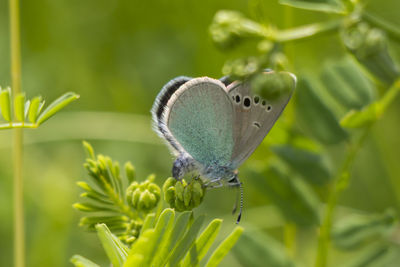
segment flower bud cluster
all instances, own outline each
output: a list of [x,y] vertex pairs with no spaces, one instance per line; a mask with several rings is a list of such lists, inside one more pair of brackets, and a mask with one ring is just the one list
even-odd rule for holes
[[157,184],[153,183],[154,177],[150,177],[143,182],[139,183],[135,181],[131,183],[131,185],[127,188],[126,192],[126,196],[128,204],[135,209],[141,212],[147,213],[156,207],[159,202],[160,198],[161,190]]
[[184,180],[179,181],[171,177],[167,179],[163,186],[164,198],[166,202],[170,205],[170,207],[180,212],[182,211],[191,210],[199,205],[202,201],[204,197],[205,193],[205,187],[200,179],[193,179],[189,184]]

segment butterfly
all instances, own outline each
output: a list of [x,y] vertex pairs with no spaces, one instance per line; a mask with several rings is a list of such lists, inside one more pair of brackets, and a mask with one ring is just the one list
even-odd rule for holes
[[[243,205],[243,195],[242,184],[239,179],[237,169],[254,151],[262,141],[279,117],[290,99],[297,79],[293,76],[293,89],[272,100],[264,99],[252,92],[251,80],[239,81],[231,81],[229,77],[224,77],[219,80],[207,77],[193,78],[181,76],[172,80],[165,85],[157,96],[152,109],[153,124],[156,131],[165,141],[176,158],[173,164],[172,171],[172,176],[179,180],[189,173],[195,172],[206,181],[206,185],[210,187],[217,187],[225,185],[239,187],[241,193],[240,210],[237,222],[239,222]],[[265,71],[260,75],[274,75],[274,71]]]

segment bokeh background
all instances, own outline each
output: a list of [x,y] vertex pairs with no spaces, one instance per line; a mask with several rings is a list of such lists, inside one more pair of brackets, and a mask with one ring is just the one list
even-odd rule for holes
[[[24,164],[27,246],[27,266],[70,266],[69,257],[78,253],[105,266],[107,259],[95,234],[86,232],[78,226],[80,214],[70,206],[79,200],[79,190],[75,183],[87,176],[83,168],[84,154],[81,144],[82,140],[90,141],[97,152],[105,154],[121,162],[129,160],[135,165],[140,180],[151,173],[156,173],[159,185],[169,176],[173,160],[166,147],[151,129],[150,109],[157,94],[163,85],[171,79],[179,75],[221,77],[221,68],[226,60],[240,54],[250,53],[246,47],[238,52],[229,53],[216,49],[207,30],[215,13],[222,9],[238,10],[253,19],[285,28],[328,19],[333,16],[281,6],[276,1],[242,0],[207,0],[203,1],[163,0],[135,1],[76,0],[62,1],[39,0],[35,1],[22,1],[21,8],[23,89],[29,98],[41,94],[47,101],[51,101],[66,91],[74,91],[82,97],[38,129],[25,131]],[[389,207],[400,209],[399,118],[400,100],[398,98],[374,128],[355,163],[354,174],[350,187],[340,198],[340,206],[350,210],[380,212]],[[11,130],[2,130],[0,134],[0,266],[12,266],[12,189]],[[336,33],[321,36],[291,45],[288,55],[295,73],[304,71],[317,72],[325,61],[339,57],[346,52]],[[242,177],[245,187],[245,208],[242,226],[253,225],[270,232],[279,240],[283,235],[273,229],[280,225],[282,220],[267,197],[255,187],[250,178]],[[195,212],[223,218],[225,229],[232,229],[236,218],[230,214],[236,196],[234,190],[218,189],[208,193],[204,202]],[[8,2],[0,0],[0,85],[10,85]],[[400,3],[395,0],[371,1],[366,2],[366,9],[394,25],[400,25]],[[306,229],[298,234],[299,252],[306,267],[312,261],[315,254],[315,229]],[[261,146],[241,169],[247,170],[268,152],[266,146]],[[345,144],[328,147],[333,162],[339,162]],[[224,261],[225,266],[241,266],[234,256],[230,255]],[[390,48],[396,59],[400,54],[399,46],[392,42]],[[284,20],[290,12],[292,20]]]

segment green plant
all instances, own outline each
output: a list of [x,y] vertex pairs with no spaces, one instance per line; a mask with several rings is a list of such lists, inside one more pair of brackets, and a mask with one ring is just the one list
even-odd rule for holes
[[[75,209],[91,214],[81,218],[80,225],[91,231],[96,231],[107,255],[113,266],[196,266],[203,260],[217,236],[223,220],[215,219],[200,233],[205,216],[194,217],[192,209],[200,203],[205,192],[201,182],[195,179],[188,183],[170,178],[165,181],[163,188],[165,202],[181,213],[175,220],[175,211],[170,208],[164,208],[160,189],[154,182],[154,175],[150,175],[142,182],[137,182],[134,167],[128,161],[125,165],[125,175],[122,179],[119,169],[119,163],[106,156],[100,155],[96,156],[92,147],[88,142],[83,143],[88,157],[84,165],[92,181],[91,184],[82,181],[77,183],[85,192],[80,195],[88,201],[72,205]],[[233,231],[218,247],[209,258],[206,266],[216,266],[234,245],[243,231],[242,227],[236,227]],[[76,266],[99,266],[76,254],[71,260]],[[157,207],[157,211],[153,212]]]
[[[226,51],[235,49],[245,44],[253,48],[253,54],[233,58],[227,61],[222,69],[223,73],[239,79],[249,79],[255,84],[259,94],[269,94],[268,86],[263,86],[259,73],[266,68],[293,71],[298,77],[294,110],[286,111],[288,119],[283,124],[280,139],[269,141],[270,148],[273,154],[264,161],[264,166],[252,171],[249,175],[256,178],[257,188],[268,196],[279,209],[286,220],[285,233],[285,243],[289,252],[293,254],[293,244],[296,237],[295,228],[301,226],[319,226],[317,255],[315,267],[327,266],[334,222],[334,214],[340,194],[347,188],[350,182],[353,163],[376,121],[381,118],[400,91],[400,71],[388,48],[388,38],[398,43],[400,35],[398,29],[369,13],[360,1],[334,0],[311,1],[307,0],[280,0],[281,4],[296,8],[335,14],[334,19],[294,28],[279,29],[274,25],[249,19],[239,12],[224,10],[217,12],[210,27],[210,33],[216,45]],[[342,58],[328,61],[322,66],[320,73],[311,73],[304,69],[294,67],[291,45],[302,40],[314,38],[322,34],[337,34],[347,55]],[[327,152],[329,146],[347,143],[341,166],[334,172]],[[395,244],[386,245],[387,250],[380,247],[369,251],[371,257],[383,258]],[[364,222],[359,224],[367,234],[374,232],[375,225]],[[389,223],[380,225],[392,233],[396,220],[394,214]],[[326,202],[321,221],[319,207],[320,201]],[[349,231],[345,233],[349,239],[357,235],[357,231]],[[318,197],[317,192],[327,191],[328,197]],[[382,239],[391,240],[390,233]],[[369,234],[359,235],[359,239],[363,239]],[[287,266],[282,263],[275,266]]]
[[[25,243],[23,193],[22,169],[23,167],[22,159],[23,153],[23,133],[21,128],[36,128],[47,120],[71,102],[79,98],[79,95],[70,92],[65,94],[53,102],[43,111],[44,102],[41,97],[36,97],[25,102],[26,94],[21,92],[21,62],[20,19],[20,7],[19,0],[9,0],[10,22],[11,74],[12,86],[4,90],[0,88],[0,107],[2,116],[5,122],[0,124],[0,129],[9,129],[14,128],[13,153],[14,191],[14,265],[20,267],[25,266]],[[14,98],[12,98],[11,87],[13,90]]]

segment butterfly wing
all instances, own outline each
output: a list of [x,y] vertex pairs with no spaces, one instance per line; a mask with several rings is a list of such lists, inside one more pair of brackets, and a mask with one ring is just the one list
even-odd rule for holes
[[[253,94],[251,90],[251,86],[250,82],[233,82],[227,86],[227,90],[234,107],[234,150],[231,158],[233,166],[237,167],[249,157],[259,145],[268,133],[282,112],[288,102],[289,101],[295,86],[295,78],[293,74],[293,89],[288,92],[283,94],[278,98],[273,100],[263,99],[260,97]],[[264,75],[273,75],[273,72],[264,72]]]
[[220,81],[205,77],[193,79],[185,83],[172,95],[167,104],[163,116],[163,120],[169,135],[175,140],[180,152],[185,152],[191,155],[197,161],[206,166],[213,163],[223,166],[229,165],[233,150],[233,106],[226,91],[226,87]]

